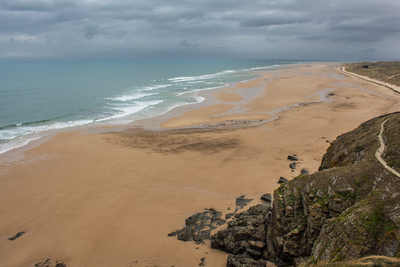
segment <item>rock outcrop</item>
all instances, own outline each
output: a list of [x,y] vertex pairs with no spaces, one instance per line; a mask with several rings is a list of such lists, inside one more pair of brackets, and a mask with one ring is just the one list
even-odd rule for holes
[[228,223],[227,229],[219,231],[211,237],[211,248],[219,249],[235,255],[244,254],[248,255],[252,258],[257,260],[262,258],[264,249],[266,245],[266,232],[269,219],[271,212],[271,203],[266,202],[255,206],[244,212],[235,215],[234,219]]
[[318,172],[311,174],[304,172],[290,181],[283,183],[274,193],[272,207],[269,197],[265,197],[266,202],[250,208],[246,211],[235,215],[226,228],[211,236],[211,247],[233,254],[228,257],[227,266],[265,266],[268,260],[279,266],[299,266],[317,263],[331,264],[336,262],[353,260],[372,255],[379,255],[389,257],[400,257],[400,177],[389,171],[375,158],[375,153],[380,145],[377,138],[383,121],[387,120],[383,134],[386,148],[382,156],[387,161],[389,166],[399,169],[400,127],[400,113],[393,113],[367,121],[351,132],[342,135],[332,142],[323,158]]
[[221,218],[222,212],[217,211],[212,208],[210,208],[201,213],[197,213],[193,215],[186,219],[184,228],[180,230],[177,230],[167,235],[170,236],[177,236],[178,239],[184,241],[194,241],[197,243],[201,243],[205,240],[207,240],[210,238],[210,234],[212,230],[225,223],[226,221]]
[[362,124],[356,129],[337,138],[328,149],[322,160],[319,172],[310,175],[303,174],[282,185],[275,191],[272,215],[267,232],[267,246],[264,258],[273,261],[278,265],[291,265],[300,262],[316,263],[321,261],[332,262],[355,259],[370,255],[398,256],[400,240],[400,186],[398,182],[399,178],[386,170],[376,159],[374,155],[379,146],[377,138],[381,123],[389,117],[386,127],[388,131],[384,133],[385,140],[396,140],[400,144],[400,131],[389,131],[393,128],[397,129],[400,122],[400,115],[396,113],[376,118]]

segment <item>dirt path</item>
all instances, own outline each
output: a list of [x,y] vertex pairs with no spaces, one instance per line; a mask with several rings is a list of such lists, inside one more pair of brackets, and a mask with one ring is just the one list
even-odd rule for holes
[[375,156],[380,163],[384,166],[384,168],[388,170],[398,177],[400,177],[400,173],[399,173],[395,170],[387,165],[387,164],[383,159],[381,156],[384,150],[385,150],[385,145],[382,136],[384,130],[384,126],[388,119],[387,119],[381,123],[381,129],[379,134],[378,137],[380,143],[380,147],[377,150],[375,154]]
[[351,72],[346,71],[345,67],[341,66],[341,68],[340,68],[342,72],[362,79],[368,81],[384,86],[397,93],[400,93],[400,87],[392,84],[387,83],[364,76]]

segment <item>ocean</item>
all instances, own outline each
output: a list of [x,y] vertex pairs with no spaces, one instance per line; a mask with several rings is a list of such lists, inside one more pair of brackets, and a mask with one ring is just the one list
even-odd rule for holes
[[253,60],[201,59],[144,59],[137,60],[79,61],[15,62],[0,62],[0,154],[25,145],[30,142],[48,134],[55,130],[61,130],[83,125],[120,124],[130,123],[136,120],[154,117],[163,114],[176,107],[200,102],[204,100],[196,94],[200,91],[222,87],[235,83],[256,78],[256,71],[269,70],[285,65],[299,63],[288,61]]

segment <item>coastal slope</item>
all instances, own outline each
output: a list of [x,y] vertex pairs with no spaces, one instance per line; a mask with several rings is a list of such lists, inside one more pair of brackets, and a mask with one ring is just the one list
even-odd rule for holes
[[[274,201],[269,213],[264,215],[266,237],[258,248],[260,254],[251,253],[255,246],[249,240],[260,240],[253,236],[247,237],[249,242],[238,241],[233,238],[244,232],[243,225],[224,230],[211,237],[213,247],[227,251],[227,247],[232,247],[231,252],[240,252],[228,258],[228,266],[237,266],[251,262],[260,266],[265,266],[265,260],[272,261],[279,266],[340,262],[357,259],[372,255],[395,257],[400,256],[400,186],[398,182],[400,178],[396,172],[400,170],[399,166],[398,148],[400,141],[400,113],[393,113],[366,121],[354,130],[340,136],[333,142],[324,155],[318,172],[311,174],[302,174],[283,184],[274,193]],[[377,159],[376,151],[383,150],[382,159],[390,165],[388,168]],[[245,231],[250,232],[254,225],[248,225]],[[385,149],[381,149],[380,139],[384,141]],[[231,226],[236,224],[231,222]]]

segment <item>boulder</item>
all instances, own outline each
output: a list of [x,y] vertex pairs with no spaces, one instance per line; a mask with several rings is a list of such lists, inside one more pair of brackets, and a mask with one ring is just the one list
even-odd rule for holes
[[211,231],[224,224],[227,220],[222,219],[222,212],[217,211],[212,208],[210,208],[201,213],[197,213],[193,215],[186,219],[185,223],[185,227],[179,230],[169,233],[168,236],[177,236],[178,239],[184,241],[194,241],[197,243],[201,243],[205,240],[209,240]]
[[282,177],[281,176],[278,182],[280,184],[288,182],[288,180],[286,178]]
[[301,172],[302,175],[306,175],[310,173],[309,172],[307,169],[302,169]]
[[266,201],[264,202],[270,203],[272,202],[272,198],[271,194],[265,194],[261,196],[261,200]]

